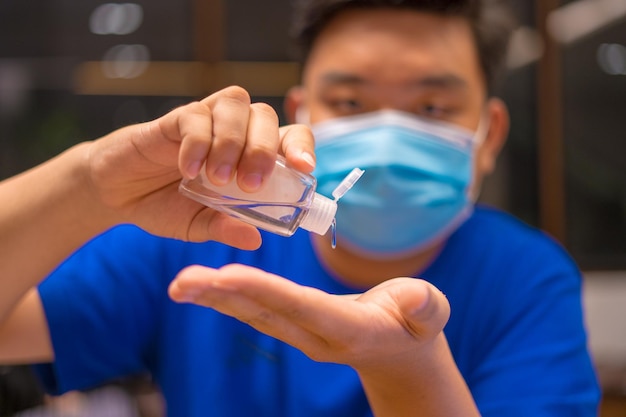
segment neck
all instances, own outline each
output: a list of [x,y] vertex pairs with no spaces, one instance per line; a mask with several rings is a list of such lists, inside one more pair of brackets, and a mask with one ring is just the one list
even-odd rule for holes
[[359,255],[342,248],[339,243],[333,250],[328,236],[311,235],[313,246],[323,265],[344,284],[359,289],[369,289],[389,279],[399,277],[410,277],[420,273],[432,263],[442,248],[442,243],[426,250],[415,253],[404,258],[389,260],[374,259]]

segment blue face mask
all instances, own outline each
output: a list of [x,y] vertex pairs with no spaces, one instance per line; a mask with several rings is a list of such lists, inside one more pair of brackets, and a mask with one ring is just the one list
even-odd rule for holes
[[402,257],[425,248],[446,238],[468,218],[472,211],[473,203],[470,193],[475,132],[453,125],[433,121],[398,111],[386,110],[366,114],[329,120],[314,125],[312,129],[316,140],[317,165],[314,174],[318,181],[317,192],[328,196],[355,166],[366,171],[349,192],[338,202],[337,221],[338,243],[355,252],[369,257],[384,258]]

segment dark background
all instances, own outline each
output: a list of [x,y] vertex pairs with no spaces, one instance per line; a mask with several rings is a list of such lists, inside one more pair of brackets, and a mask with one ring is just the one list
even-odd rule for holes
[[[93,34],[89,23],[95,10],[106,2],[93,0],[0,0],[0,179],[13,175],[49,158],[77,142],[92,139],[123,125],[152,119],[181,104],[201,97],[220,87],[235,82],[251,90],[254,100],[268,101],[281,115],[282,97],[288,84],[296,79],[288,34],[290,1],[218,0],[140,0],[135,2],[143,11],[140,23],[133,32],[122,34]],[[551,3],[559,9],[589,0],[551,1],[510,0],[520,24],[542,35],[544,54],[512,69],[499,92],[511,108],[512,130],[495,176],[487,181],[481,199],[509,211],[528,223],[544,228],[565,245],[584,270],[621,270],[626,268],[626,181],[624,132],[626,113],[626,28],[624,16],[616,13],[613,21],[569,43],[546,36],[542,12],[534,5]],[[99,69],[107,51],[119,45],[142,45],[149,54],[149,69],[133,78],[107,79]],[[274,63],[265,79],[245,63]],[[204,72],[189,76],[192,63],[200,64]]]

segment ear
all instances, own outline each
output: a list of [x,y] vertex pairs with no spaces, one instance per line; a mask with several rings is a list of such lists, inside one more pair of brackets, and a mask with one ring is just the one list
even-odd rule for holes
[[508,137],[510,122],[509,113],[506,105],[500,98],[490,98],[487,104],[487,109],[489,117],[489,125],[487,134],[477,154],[477,167],[481,172],[482,175],[489,174],[494,171],[497,158]]
[[304,100],[304,88],[301,86],[295,86],[290,88],[287,92],[285,96],[284,102],[284,106],[283,110],[288,123],[291,124],[295,123],[296,119],[296,113],[298,109],[302,104]]

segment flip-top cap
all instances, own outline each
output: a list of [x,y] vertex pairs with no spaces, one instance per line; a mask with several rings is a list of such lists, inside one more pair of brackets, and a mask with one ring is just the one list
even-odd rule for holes
[[337,210],[337,205],[336,201],[330,199],[320,194],[315,193],[310,207],[299,227],[312,232],[322,235],[325,235],[331,225]]

